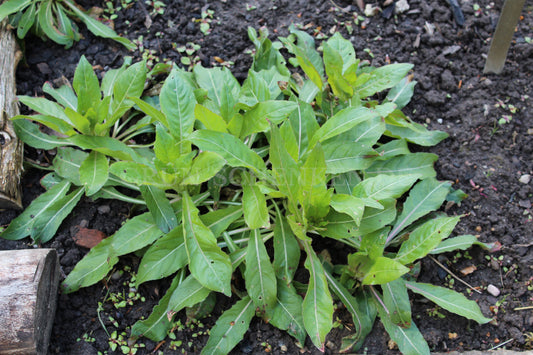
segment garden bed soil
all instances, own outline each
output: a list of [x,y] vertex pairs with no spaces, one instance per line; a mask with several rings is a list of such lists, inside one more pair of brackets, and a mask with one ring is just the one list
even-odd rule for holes
[[[17,73],[17,94],[41,95],[44,81],[60,82],[63,77],[71,81],[80,56],[84,54],[99,72],[119,66],[127,54],[137,61],[144,54],[147,59],[180,62],[181,55],[175,48],[192,42],[200,46],[192,57],[206,66],[220,65],[221,61],[228,63],[235,76],[242,82],[252,61],[249,52],[253,47],[247,36],[247,27],[267,26],[273,40],[278,35],[287,36],[289,24],[298,24],[317,37],[339,31],[354,44],[358,56],[379,67],[389,62],[407,62],[415,64],[413,75],[418,84],[412,101],[404,110],[413,120],[449,133],[450,138],[427,151],[440,155],[436,167],[439,179],[451,181],[470,196],[459,205],[446,206],[448,214],[464,215],[454,233],[478,235],[481,242],[501,242],[501,251],[491,254],[477,246],[463,253],[439,255],[438,260],[482,293],[470,292],[468,297],[477,301],[484,315],[495,318],[491,324],[480,325],[449,313],[418,297],[413,302],[414,320],[433,351],[485,350],[502,345],[508,349],[525,350],[532,346],[526,334],[533,331],[533,310],[519,308],[533,305],[533,261],[533,181],[528,182],[527,174],[533,174],[533,43],[533,3],[527,1],[502,75],[482,74],[484,61],[503,1],[460,1],[465,20],[464,26],[457,25],[448,2],[443,0],[409,0],[410,9],[401,14],[381,14],[353,22],[361,12],[352,1],[263,0],[237,1],[165,1],[164,13],[151,17],[152,25],[147,29],[145,14],[152,13],[152,6],[133,0],[129,8],[118,11],[114,23],[116,32],[143,43],[143,49],[130,53],[113,42],[96,38],[82,28],[84,39],[69,49],[30,36],[25,45],[25,63],[20,64]],[[68,295],[60,294],[49,350],[51,354],[95,354],[99,351],[110,353],[106,331],[126,331],[139,317],[148,315],[168,284],[149,282],[137,290],[147,301],[116,309],[109,300],[104,301],[106,294],[128,292],[130,272],[114,272],[109,280]],[[67,275],[88,250],[75,244],[73,237],[82,226],[111,235],[133,212],[130,205],[115,201],[84,198],[62,225],[55,239],[42,246],[57,249],[63,273]],[[290,336],[259,320],[254,320],[244,339],[234,350],[233,354],[257,354],[267,352],[275,354],[320,353],[308,340],[300,349]],[[206,331],[235,300],[219,296],[212,316],[175,332],[182,345],[172,351],[169,339],[161,345],[141,338],[146,347],[137,353],[152,353],[156,348],[164,353],[198,353],[207,339]],[[431,259],[423,259],[420,281],[446,286],[467,294],[467,287],[452,278]],[[378,321],[360,351],[375,354],[398,353]],[[342,336],[349,333],[351,322],[348,312],[338,309],[338,325],[327,338],[326,353],[336,353]],[[39,185],[40,171],[28,168],[22,181],[25,207],[43,191]],[[209,35],[200,32],[202,11],[213,10]],[[0,249],[29,248],[29,241],[15,242],[0,240]],[[117,267],[117,271],[131,264],[133,272],[140,261],[136,255],[127,255]],[[4,209],[0,214],[0,225],[7,225],[19,212]],[[318,247],[328,248],[334,259],[342,257],[333,244]],[[32,159],[45,160],[48,155],[28,150]],[[498,296],[486,292],[489,284],[501,291]],[[104,3],[84,1],[80,5],[105,7]],[[471,273],[464,275],[460,271],[472,266]],[[511,121],[500,125],[497,121],[503,117]],[[509,105],[516,107],[516,112],[510,112]],[[98,302],[104,302],[98,313]]]

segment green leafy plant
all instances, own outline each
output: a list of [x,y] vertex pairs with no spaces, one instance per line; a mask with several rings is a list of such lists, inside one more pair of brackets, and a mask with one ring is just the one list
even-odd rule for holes
[[94,35],[112,39],[122,44],[129,49],[134,49],[135,47],[128,39],[118,36],[115,31],[94,18],[88,13],[84,11],[72,0],[6,0],[0,7],[0,21],[9,16],[10,22],[12,26],[17,28],[17,36],[22,39],[26,36],[29,30],[33,28],[34,32],[39,36],[44,38],[46,37],[59,44],[64,45],[68,48],[71,47],[74,41],[79,41],[81,37],[77,26],[71,19],[73,18],[82,21]]
[[[308,335],[317,348],[324,350],[325,338],[333,326],[334,300],[342,302],[353,317],[355,332],[341,343],[343,352],[359,348],[378,316],[389,334],[405,354],[429,354],[429,348],[412,319],[408,290],[428,298],[441,308],[481,323],[488,322],[475,302],[445,287],[416,282],[417,261],[430,253],[463,250],[475,244],[490,248],[471,235],[449,237],[461,216],[449,216],[437,211],[446,200],[457,202],[460,191],[452,191],[450,182],[436,180],[433,166],[437,155],[411,151],[410,145],[433,146],[448,136],[444,132],[430,131],[406,117],[401,110],[411,99],[415,83],[407,79],[411,64],[392,64],[377,69],[357,59],[353,45],[338,34],[322,43],[323,53],[316,51],[313,37],[292,27],[290,36],[273,44],[265,31],[248,30],[256,49],[253,64],[242,86],[226,68],[206,68],[196,65],[190,73],[173,68],[156,99],[144,100],[124,94],[130,109],[134,102],[145,115],[140,121],[156,128],[152,146],[131,153],[112,129],[114,114],[85,128],[88,136],[67,130],[71,137],[60,139],[45,136],[54,142],[75,142],[81,149],[93,149],[82,161],[93,161],[95,155],[109,159],[108,176],[139,192],[146,211],[130,219],[115,233],[90,250],[62,283],[63,292],[72,292],[104,279],[122,255],[134,252],[142,254],[135,285],[172,276],[171,285],[150,316],[132,326],[131,340],[144,336],[161,342],[172,328],[172,315],[184,309],[211,309],[214,294],[235,295],[240,299],[217,320],[202,354],[227,354],[242,338],[255,315],[290,334],[302,345]],[[327,238],[344,244],[349,252],[344,260],[333,259],[320,245]],[[70,169],[70,175],[79,172],[81,186],[91,192],[106,188],[106,184],[82,184],[81,177],[84,163]],[[288,61],[302,70],[306,77],[290,71],[280,51],[282,45],[293,55]],[[12,236],[23,227],[16,219],[2,235]],[[105,148],[92,142],[95,133],[107,134]],[[308,276],[305,282],[295,282],[295,272],[303,266]],[[30,121],[16,120],[17,128],[32,125],[34,134],[42,137]],[[72,179],[50,188],[65,192]],[[33,135],[21,135],[23,140],[35,146]],[[69,176],[55,166],[56,174],[66,180]],[[111,141],[123,148],[110,149]],[[39,120],[50,126],[51,120]]]

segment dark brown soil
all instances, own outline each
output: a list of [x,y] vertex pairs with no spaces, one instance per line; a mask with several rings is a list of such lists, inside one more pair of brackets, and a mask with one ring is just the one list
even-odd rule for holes
[[[533,182],[525,183],[523,175],[533,174],[533,13],[533,3],[528,1],[517,29],[504,71],[501,75],[483,75],[484,61],[503,1],[460,1],[465,20],[464,26],[457,26],[448,2],[439,0],[411,0],[408,12],[387,18],[378,15],[355,24],[354,20],[360,12],[353,1],[251,0],[247,4],[239,1],[192,1],[174,0],[167,2],[163,15],[152,16],[152,26],[146,29],[144,11],[152,12],[152,6],[133,1],[131,7],[117,12],[116,30],[133,40],[142,39],[145,56],[150,49],[152,59],[180,61],[180,54],[174,49],[189,42],[202,46],[195,54],[204,66],[220,65],[216,58],[235,63],[230,68],[240,81],[246,76],[251,60],[247,27],[267,26],[273,39],[278,35],[287,35],[290,23],[303,25],[309,33],[329,35],[338,30],[354,44],[358,56],[378,66],[389,62],[409,62],[415,64],[414,75],[418,83],[413,100],[404,110],[416,121],[449,133],[451,137],[429,151],[439,155],[437,166],[439,178],[452,181],[470,196],[459,206],[450,206],[448,214],[465,214],[455,233],[479,235],[481,242],[502,242],[502,250],[492,255],[477,247],[465,253],[440,256],[439,260],[465,281],[482,291],[468,296],[477,301],[486,316],[495,316],[494,324],[480,325],[449,313],[415,297],[413,304],[416,322],[433,351],[486,350],[505,343],[506,349],[527,350],[525,333],[533,331],[533,312],[516,309],[533,305],[533,263]],[[108,331],[126,331],[141,316],[147,316],[167,285],[163,283],[147,283],[138,291],[147,301],[118,309],[104,299],[108,291],[102,283],[68,295],[60,295],[50,347],[51,354],[82,354],[111,353],[103,323]],[[17,74],[18,94],[41,95],[41,84],[63,77],[71,80],[78,60],[83,53],[93,65],[106,69],[119,66],[125,55],[133,55],[136,61],[142,56],[141,52],[128,53],[113,42],[99,39],[84,31],[85,38],[69,50],[31,37],[26,43],[26,65],[20,65]],[[63,272],[67,275],[88,250],[75,246],[72,238],[79,225],[112,234],[131,213],[129,205],[113,201],[85,199],[62,225],[56,238],[43,246],[57,248]],[[234,349],[233,354],[257,354],[269,351],[275,354],[319,353],[309,341],[301,351],[291,337],[256,319],[242,342]],[[198,353],[207,339],[206,330],[215,323],[216,317],[234,301],[220,296],[212,316],[202,321],[203,325],[189,326],[175,333],[183,344],[172,351],[170,340],[160,345],[144,339],[145,347],[137,353],[181,353],[181,349],[190,354]],[[373,354],[397,353],[388,347],[389,337],[378,323],[361,349]],[[430,259],[424,259],[420,280],[450,287],[451,277]],[[28,205],[41,191],[38,182],[41,172],[28,169],[23,180],[24,204]],[[338,315],[341,325],[328,338],[326,353],[334,353],[351,324],[348,316],[340,309]],[[116,273],[106,282],[110,293],[128,292],[129,273]],[[209,33],[206,37],[200,30],[201,12],[208,9],[214,11]],[[124,257],[116,271],[130,264],[134,271],[140,260],[134,255]],[[26,248],[30,243],[0,241],[0,249]],[[14,211],[1,211],[0,225],[5,225],[18,214]],[[485,291],[491,283],[502,292],[496,298]],[[516,114],[496,105],[500,100],[517,108]],[[466,287],[456,280],[452,288],[466,294]],[[497,122],[504,115],[511,115],[513,120],[500,126]],[[460,270],[473,265],[477,269],[464,277]],[[98,302],[104,302],[100,322],[97,315]],[[83,6],[104,5],[98,2],[83,1]],[[79,340],[85,334],[95,340],[90,342]],[[352,25],[353,33],[348,33],[347,23]],[[114,326],[108,316],[119,322]]]

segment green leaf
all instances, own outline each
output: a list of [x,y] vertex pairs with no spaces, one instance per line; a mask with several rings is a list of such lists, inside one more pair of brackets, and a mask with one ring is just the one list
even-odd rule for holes
[[167,335],[168,331],[172,328],[172,324],[168,318],[167,313],[168,304],[171,296],[180,283],[180,276],[174,277],[170,286],[165,295],[161,298],[159,302],[153,309],[149,317],[143,320],[139,320],[131,327],[131,337],[139,337],[144,336],[154,341],[162,341]]
[[437,247],[434,248],[429,254],[438,254],[451,251],[458,250],[465,250],[469,248],[473,245],[479,243],[475,235],[463,235],[447,239],[440,242]]
[[17,136],[20,139],[25,143],[37,149],[43,149],[47,150],[62,146],[69,145],[64,140],[52,135],[45,134],[40,131],[38,125],[33,123],[27,119],[14,119],[13,122],[14,129]]
[[392,175],[407,175],[415,173],[418,174],[420,179],[424,179],[434,177],[436,174],[434,167],[434,162],[438,159],[437,155],[430,153],[411,153],[411,154],[399,156],[383,161],[375,161],[369,168],[365,170],[365,177],[371,177],[383,174]]
[[232,270],[230,259],[217,245],[216,239],[212,232],[204,225],[198,216],[198,210],[187,193],[183,193],[183,207],[182,216],[185,244],[189,261],[189,268],[193,276],[205,287],[211,290],[223,293],[228,296],[232,295],[230,286]]
[[437,144],[448,137],[448,133],[436,130],[430,131],[424,126],[415,122],[413,122],[399,110],[396,110],[389,115],[385,119],[387,129],[385,135],[396,138],[400,138],[419,145],[426,146],[432,146]]
[[342,352],[349,351],[354,347],[356,351],[361,345],[365,338],[370,332],[372,330],[373,320],[367,313],[362,310],[356,298],[339,282],[330,274],[326,271],[326,277],[330,288],[343,304],[350,313],[354,324],[354,335],[350,339],[349,348],[343,348]]
[[386,100],[387,100],[396,104],[398,109],[401,109],[407,105],[410,101],[413,95],[414,89],[417,82],[412,80],[412,78],[408,77],[404,77],[398,84],[389,90]]
[[194,112],[195,118],[201,122],[207,129],[215,131],[227,133],[227,124],[221,116],[215,113],[202,105],[196,104]]
[[[62,121],[68,125],[72,126],[72,123],[68,117],[65,113],[63,109],[59,104],[46,99],[41,97],[33,97],[21,95],[17,96],[18,100],[30,108],[34,111],[39,113],[45,116],[48,116],[52,118],[56,118]],[[56,127],[58,131],[62,133],[66,133],[65,130],[68,127]]]
[[[172,135],[179,141],[183,140],[192,132],[195,119],[194,111],[196,103],[196,99],[194,95],[193,89],[182,77],[181,73],[177,70],[173,70],[164,83],[159,97],[160,99],[161,109],[165,115],[168,123],[168,127]],[[189,152],[182,149],[181,154]]]
[[324,153],[320,144],[316,144],[309,154],[305,163],[300,168],[300,174],[298,180],[299,187],[298,192],[298,197],[300,202],[304,208],[307,218],[321,218],[328,214],[332,190],[327,191],[326,180],[326,166]]
[[368,145],[355,142],[337,141],[336,139],[323,144],[323,146],[327,168],[326,172],[330,174],[339,174],[349,172],[356,170],[363,170],[371,166],[373,162],[379,155]]
[[[25,10],[17,26],[17,36],[21,39],[25,37],[28,32],[33,26],[37,17],[36,14],[36,4],[34,1],[30,6],[30,7]],[[0,18],[2,17],[0,14]]]
[[362,285],[373,285],[384,284],[395,280],[410,271],[408,268],[401,264],[396,260],[385,257],[378,257],[374,262],[366,274],[362,281]]
[[245,113],[244,118],[243,125],[240,136],[245,137],[253,133],[264,132],[268,130],[270,122],[277,124],[282,122],[290,113],[296,109],[297,105],[295,102],[289,101],[272,100],[270,101],[261,102]]
[[279,129],[273,124],[271,127],[270,154],[270,158],[272,165],[272,171],[277,183],[279,190],[288,197],[289,209],[291,213],[296,214],[298,210],[298,183],[299,169],[297,163],[295,162],[287,151],[281,137]]
[[267,313],[275,304],[277,295],[276,280],[275,273],[261,236],[259,229],[253,229],[250,233],[246,254],[246,268],[244,276],[246,287],[248,294],[252,299],[257,310],[261,314]]
[[113,250],[114,254],[118,256],[131,253],[141,249],[148,245],[152,244],[155,240],[159,239],[163,233],[161,231],[155,224],[153,219],[150,213],[145,213],[130,219],[116,232],[105,240],[109,240],[110,246]]
[[257,104],[264,101],[270,100],[271,97],[269,87],[267,83],[260,74],[255,71],[251,70],[248,72],[248,76],[244,82],[239,95],[239,104],[244,105],[248,108],[251,108]]
[[389,314],[390,320],[395,324],[403,328],[408,328],[412,325],[411,314],[411,307],[408,293],[405,284],[405,280],[400,278],[382,285],[383,295],[383,301],[390,313]]
[[6,17],[17,12],[18,12],[23,9],[30,5],[33,2],[30,0],[9,0],[4,2],[0,6],[0,21],[1,21]]
[[288,120],[296,137],[298,152],[298,160],[306,153],[310,142],[314,134],[319,128],[313,108],[310,104],[300,100],[297,100],[298,105],[294,111],[289,116]]
[[397,213],[396,206],[396,200],[392,199],[379,200],[383,207],[383,209],[379,209],[370,207],[365,208],[365,211],[358,230],[356,234],[361,236],[373,232],[382,228],[386,225],[394,221],[396,217]]
[[154,186],[144,185],[140,185],[140,191],[157,226],[164,234],[169,232],[178,226],[178,222],[173,209],[169,201],[166,197],[165,191]]
[[363,107],[349,107],[338,112],[326,121],[315,133],[310,144],[311,147],[317,143],[336,136],[351,129],[362,122],[372,119],[379,116],[379,112]]
[[223,233],[231,224],[241,217],[243,212],[241,206],[228,206],[230,207],[215,210],[207,213],[199,217],[205,225],[212,231],[214,236],[217,237]]
[[135,63],[119,74],[114,82],[113,89],[112,116],[104,125],[106,127],[110,127],[129,109],[135,104],[129,97],[140,97],[144,89],[146,78],[146,64],[143,60],[142,62]]
[[[334,48],[330,44],[331,39],[324,43],[323,44],[323,55],[326,73],[328,78],[328,83],[329,83],[334,95],[340,98],[344,101],[350,99],[353,95],[353,88],[348,80],[343,76],[344,66],[343,59],[340,53]],[[352,48],[353,59],[355,59],[355,52],[354,52],[350,42],[348,44],[345,48]],[[334,37],[340,37],[340,33],[339,36]]]
[[340,194],[333,194],[331,201],[331,207],[338,212],[347,214],[353,219],[356,225],[360,225],[361,220],[365,209],[365,205],[364,201],[359,198],[350,195]]
[[285,217],[278,210],[277,212],[275,224],[273,241],[274,249],[274,259],[273,266],[277,277],[283,280],[286,284],[290,284],[292,281],[299,264],[300,256],[300,247]]
[[108,172],[109,168],[106,156],[93,150],[81,164],[79,170],[79,175],[80,181],[85,187],[86,196],[91,196],[100,190],[104,186],[108,179]]
[[443,217],[430,220],[420,226],[410,233],[407,241],[403,242],[396,256],[396,260],[405,265],[425,256],[437,247],[441,241],[449,236],[461,217],[455,216],[457,217]]
[[414,282],[406,282],[406,286],[412,291],[421,295],[427,298],[446,310],[477,322],[481,324],[489,323],[492,319],[484,317],[475,301],[469,300],[463,295],[450,289],[429,284]]
[[38,24],[47,37],[53,41],[59,44],[64,45],[68,48],[72,45],[74,39],[61,32],[57,26],[55,14],[53,12],[54,2],[50,0],[46,0],[41,2],[38,12]]
[[209,340],[202,350],[201,354],[205,355],[210,354],[219,354],[221,355],[229,353],[241,340],[246,332],[249,328],[249,325],[255,313],[255,307],[251,297],[245,297],[233,305],[230,309],[226,311],[220,316],[215,325],[211,330]]
[[98,79],[91,65],[87,60],[83,54],[74,73],[73,87],[77,95],[78,101],[77,112],[83,115],[87,112],[88,109],[95,106],[98,101],[99,103],[101,96],[100,87]]
[[226,162],[219,154],[212,152],[206,151],[200,153],[193,161],[190,171],[182,182],[182,184],[188,185],[186,184],[196,185],[200,184],[210,179],[216,175],[224,166]]
[[440,182],[433,178],[428,178],[417,183],[410,192],[408,197],[403,206],[403,209],[387,239],[387,244],[402,230],[416,220],[425,215],[439,208],[445,199],[449,191],[451,184],[450,182]]
[[305,243],[305,248],[307,253],[307,257],[304,266],[309,271],[310,275],[308,288],[303,303],[303,320],[305,328],[313,343],[320,351],[324,351],[325,342],[325,338],[333,326],[332,322],[334,309],[333,308],[333,301],[328,286],[324,270],[318,258],[309,243]]
[[170,311],[177,312],[186,307],[190,307],[202,301],[209,295],[211,291],[203,286],[198,280],[193,277],[193,275],[189,275],[176,289],[172,294],[167,307],[167,312]]
[[[162,124],[166,127],[170,126],[169,125],[167,121],[166,116],[160,111],[147,102],[140,98],[134,97],[130,97],[129,99],[133,101],[143,113],[144,113],[148,116],[151,117],[156,120]],[[105,78],[109,74],[106,74]]]
[[303,322],[302,307],[302,298],[297,294],[293,285],[289,285],[284,281],[279,281],[277,287],[277,302],[270,315],[269,323],[282,330],[286,330],[291,335],[297,339],[301,344],[305,344],[306,333]]
[[164,189],[169,188],[174,185],[175,182],[166,182],[162,180],[157,171],[153,168],[136,162],[128,161],[120,161],[110,165],[110,172],[125,181],[137,185],[149,184]]
[[79,261],[61,285],[61,289],[63,293],[70,293],[76,291],[80,288],[92,285],[102,280],[118,261],[118,257],[114,254],[112,249],[110,246],[111,240],[105,239],[87,253],[83,259]]
[[186,265],[188,261],[183,235],[183,228],[179,226],[157,240],[145,253],[138,268],[136,280],[136,287],[147,281],[161,279],[170,275],[177,271]]
[[196,65],[193,70],[197,82],[200,88],[207,90],[207,96],[212,101],[204,103],[207,108],[223,117],[226,122],[229,122],[233,117],[236,112],[235,105],[239,96],[240,86],[238,82],[227,68],[218,68],[220,67],[206,69],[200,65]]
[[53,237],[63,221],[70,213],[79,201],[83,194],[83,188],[78,188],[71,193],[57,200],[51,205],[47,206],[47,209],[40,215],[38,220],[35,220],[31,230],[31,238],[37,243],[45,243],[53,238]]
[[243,183],[242,187],[243,191],[242,202],[245,222],[250,229],[263,228],[268,228],[270,225],[270,220],[265,195],[260,190],[256,183],[255,178],[252,178],[249,174],[243,173]]
[[188,139],[202,150],[215,152],[221,156],[226,160],[227,164],[233,167],[247,167],[258,173],[262,172],[266,170],[265,164],[259,155],[249,148],[241,141],[237,138],[229,134],[207,130],[198,130],[191,134]]
[[365,197],[374,199],[378,201],[390,198],[398,198],[411,188],[411,186],[415,183],[419,176],[415,173],[413,174],[396,176],[392,175],[385,175],[387,174],[380,175],[366,179],[357,185],[353,190],[353,195],[359,197]]
[[413,66],[412,64],[391,64],[373,70],[370,74],[368,80],[361,85],[357,86],[355,90],[361,98],[365,98],[389,88],[391,88],[398,84],[407,74],[411,70]]
[[135,150],[124,143],[114,138],[109,137],[81,135],[76,135],[65,139],[69,142],[83,149],[87,150],[91,149],[112,157],[123,160],[135,160],[143,162],[147,160],[141,157]]
[[39,220],[45,220],[41,216],[45,214],[46,211],[54,206],[56,202],[62,200],[69,190],[71,184],[67,180],[63,180],[39,196],[17,217],[11,221],[10,225],[0,234],[1,237],[8,240],[18,240],[30,235],[34,223]]
[[84,22],[87,27],[94,35],[105,38],[109,38],[114,40],[124,45],[127,49],[132,50],[136,48],[136,45],[131,42],[126,38],[120,37],[113,30],[102,23],[96,20],[89,16],[78,8],[75,4],[67,0],[64,4],[68,5],[73,12]]

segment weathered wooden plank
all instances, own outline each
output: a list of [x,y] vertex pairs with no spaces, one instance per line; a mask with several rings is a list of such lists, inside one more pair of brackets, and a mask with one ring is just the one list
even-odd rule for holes
[[0,354],[46,354],[57,303],[57,289],[59,281],[59,266],[57,254],[54,249],[29,249],[27,250],[20,250],[0,251]]
[[23,148],[23,143],[17,139],[12,123],[9,119],[19,113],[16,98],[15,71],[18,61],[18,55],[14,35],[5,20],[0,23],[0,136],[0,209],[5,208],[14,208],[18,209],[22,208],[21,199],[20,177],[22,172]]

